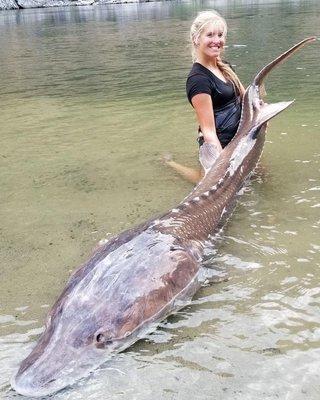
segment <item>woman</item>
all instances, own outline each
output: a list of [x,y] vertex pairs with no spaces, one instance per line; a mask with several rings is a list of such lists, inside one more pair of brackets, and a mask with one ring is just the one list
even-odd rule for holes
[[[214,145],[219,153],[231,140],[237,131],[241,115],[241,98],[244,93],[244,88],[239,79],[228,63],[221,61],[227,34],[227,26],[225,21],[216,11],[205,11],[198,14],[191,27],[190,36],[192,45],[193,65],[187,79],[186,87],[188,99],[195,110],[199,125],[198,134],[198,141],[200,146],[205,142]],[[166,162],[189,180],[196,183],[201,177],[204,172],[190,169],[172,161]]]

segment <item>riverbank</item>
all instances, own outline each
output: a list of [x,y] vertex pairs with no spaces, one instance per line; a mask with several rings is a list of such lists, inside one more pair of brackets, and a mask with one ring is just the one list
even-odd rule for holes
[[104,4],[127,3],[134,3],[147,2],[151,0],[140,1],[142,0],[0,0],[0,10],[20,9],[35,8],[42,8],[64,6],[83,6],[95,4]]

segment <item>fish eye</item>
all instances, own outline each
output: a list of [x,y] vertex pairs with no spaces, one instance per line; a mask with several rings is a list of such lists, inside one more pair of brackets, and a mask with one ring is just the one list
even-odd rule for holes
[[98,343],[102,343],[106,340],[104,340],[105,338],[103,334],[102,333],[98,333],[96,336],[96,340]]
[[95,341],[96,339],[97,344],[102,345],[102,344],[105,345],[109,345],[113,342],[112,341],[110,338],[106,337],[103,333],[100,332],[96,334]]

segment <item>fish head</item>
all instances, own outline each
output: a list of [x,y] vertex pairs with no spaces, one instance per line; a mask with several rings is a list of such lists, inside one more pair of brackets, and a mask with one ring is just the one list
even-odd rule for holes
[[[113,354],[124,349],[137,340],[139,336],[138,328],[143,321],[145,308],[152,306],[145,301],[145,294],[158,290],[171,282],[171,271],[175,269],[174,288],[185,285],[186,274],[181,273],[182,268],[194,275],[196,267],[193,255],[186,254],[179,248],[171,250],[175,238],[151,229],[133,236],[132,240],[108,250],[108,247],[95,254],[84,266],[75,272],[57,301],[49,313],[45,325],[45,329],[31,353],[23,360],[17,373],[11,381],[12,387],[20,394],[35,397],[39,397],[54,393],[73,384],[78,380],[86,376],[103,363],[109,360]],[[162,280],[162,276],[167,277],[168,283]]]
[[99,299],[95,299],[96,304],[92,305],[92,299],[82,299],[78,297],[71,301],[64,301],[56,305],[47,318],[45,329],[36,345],[27,358],[23,360],[17,373],[12,379],[11,386],[19,393],[26,396],[39,397],[51,394],[71,385],[80,378],[87,376],[96,368],[108,359],[119,345],[119,340],[114,340],[115,334],[103,315],[101,315],[102,310],[97,307]]

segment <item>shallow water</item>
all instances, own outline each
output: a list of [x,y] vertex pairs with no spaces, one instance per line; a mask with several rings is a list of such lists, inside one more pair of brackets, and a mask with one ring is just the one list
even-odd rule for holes
[[[191,190],[191,186],[162,165],[159,160],[164,153],[171,152],[177,161],[196,166],[195,122],[193,112],[185,99],[184,84],[191,63],[187,41],[189,26],[197,10],[215,7],[228,19],[229,31],[227,56],[246,85],[259,68],[278,54],[303,38],[317,33],[320,7],[317,1],[229,1],[130,4],[106,6],[6,11],[0,13],[1,122],[0,227],[1,254],[0,357],[0,393],[3,398],[13,398],[8,381],[22,359],[30,350],[41,329],[48,307],[61,291],[71,271],[87,259],[92,249],[100,239],[109,237],[175,205]],[[246,190],[226,228],[213,262],[230,276],[228,281],[202,288],[190,306],[164,323],[157,332],[97,370],[92,377],[55,396],[59,399],[151,399],[287,399],[318,399],[320,357],[319,278],[319,194],[320,127],[319,107],[320,55],[318,41],[303,50],[271,75],[267,83],[267,102],[296,99],[295,105],[270,123],[263,159],[263,169]]]

